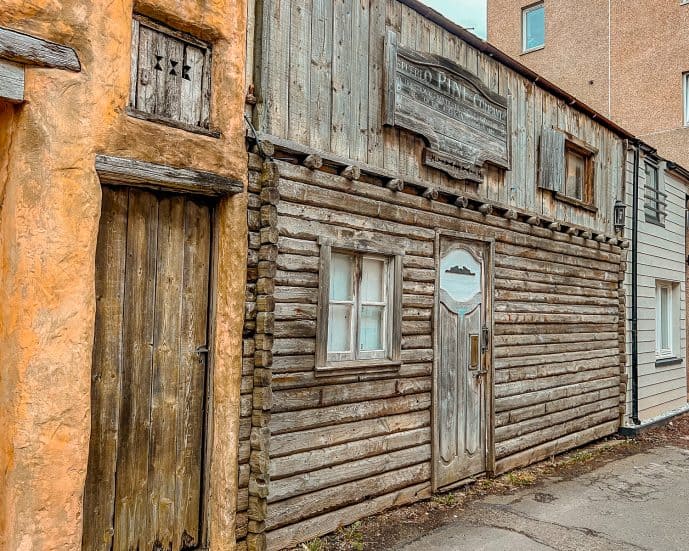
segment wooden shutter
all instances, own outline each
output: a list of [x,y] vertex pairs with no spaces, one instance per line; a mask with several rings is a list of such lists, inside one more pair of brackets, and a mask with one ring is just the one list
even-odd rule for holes
[[545,126],[542,129],[540,144],[539,187],[557,192],[561,192],[563,189],[565,170],[565,137],[563,133],[551,127]]

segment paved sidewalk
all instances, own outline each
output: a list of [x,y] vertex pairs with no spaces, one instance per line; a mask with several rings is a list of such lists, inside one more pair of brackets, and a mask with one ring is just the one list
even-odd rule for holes
[[536,488],[526,488],[510,495],[485,497],[468,505],[466,509],[457,512],[457,521],[401,547],[398,551],[448,551],[461,550],[484,551],[532,551],[546,550],[569,551],[620,550],[681,551],[689,550],[689,451],[671,446],[666,446],[613,461],[593,471],[570,480],[552,479],[545,481]]

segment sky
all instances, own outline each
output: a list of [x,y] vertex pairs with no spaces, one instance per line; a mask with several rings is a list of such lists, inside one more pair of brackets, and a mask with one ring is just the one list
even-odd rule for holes
[[473,27],[472,32],[485,40],[487,36],[486,26],[487,22],[486,9],[486,0],[422,0],[422,2],[431,7],[459,25],[465,27]]

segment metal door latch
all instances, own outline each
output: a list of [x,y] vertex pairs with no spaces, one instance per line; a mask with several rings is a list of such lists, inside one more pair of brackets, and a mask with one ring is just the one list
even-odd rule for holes
[[489,331],[488,326],[484,324],[482,328],[482,352],[486,352],[488,348],[489,344]]

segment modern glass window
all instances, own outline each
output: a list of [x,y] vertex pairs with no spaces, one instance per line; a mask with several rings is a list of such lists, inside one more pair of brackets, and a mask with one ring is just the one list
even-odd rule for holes
[[675,357],[674,342],[674,316],[673,283],[657,282],[656,285],[656,357],[659,359]]
[[526,52],[543,47],[545,43],[545,12],[544,5],[542,2],[526,8],[522,9],[522,23],[523,51]]
[[645,218],[647,222],[662,225],[664,224],[666,201],[666,194],[662,191],[660,178],[661,174],[658,165],[649,161],[645,161],[645,168],[644,205]]

